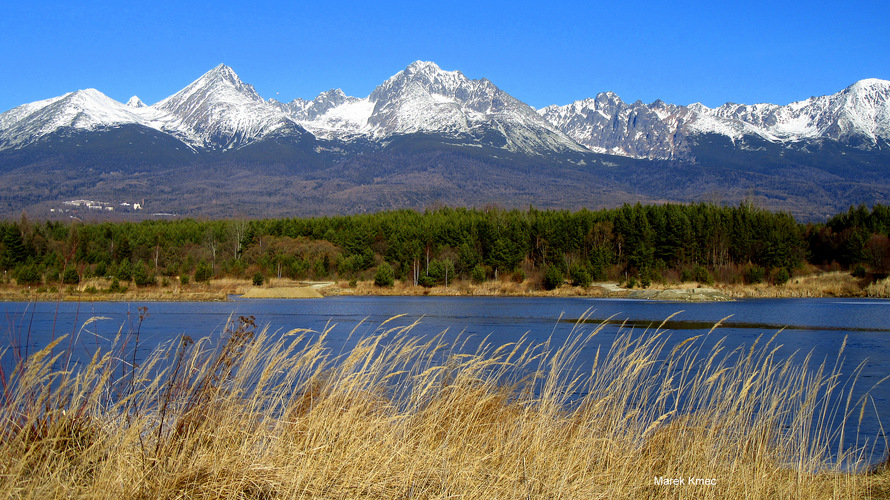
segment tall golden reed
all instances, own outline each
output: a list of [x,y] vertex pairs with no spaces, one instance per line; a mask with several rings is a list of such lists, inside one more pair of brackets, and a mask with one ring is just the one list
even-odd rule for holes
[[596,350],[580,373],[578,355],[606,325],[587,331],[580,321],[564,344],[534,343],[522,338],[509,345],[482,344],[468,354],[466,339],[446,343],[444,334],[425,340],[415,336],[416,323],[398,326],[399,317],[388,320],[346,352],[333,351],[326,331],[295,330],[279,336],[255,327],[251,318],[240,318],[217,340],[184,338],[157,351],[136,370],[121,359],[122,334],[109,352],[97,352],[89,364],[78,369],[59,368],[61,338],[5,375],[0,414],[0,495],[12,498],[550,498],[857,498],[890,492],[887,471],[870,475],[854,470],[863,450],[844,450],[836,457],[839,420],[859,419],[876,409],[869,398],[848,401],[849,380],[832,361],[814,366],[809,356],[778,361],[773,340],[762,337],[755,346],[734,348],[721,339],[709,350],[698,336],[668,349],[668,333],[660,328],[641,332],[623,327],[610,347]]

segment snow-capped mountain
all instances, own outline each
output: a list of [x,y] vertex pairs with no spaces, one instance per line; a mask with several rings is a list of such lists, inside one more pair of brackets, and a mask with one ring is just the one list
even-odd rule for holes
[[455,136],[481,136],[490,131],[500,132],[504,139],[503,147],[511,151],[538,154],[542,152],[582,151],[575,142],[569,139],[536,113],[534,109],[502,91],[487,79],[471,80],[458,71],[444,71],[432,62],[416,61],[376,88],[367,99],[375,106],[368,120],[373,137],[379,138],[418,132],[435,132]]
[[175,130],[184,134],[181,139],[208,149],[233,149],[249,144],[283,129],[298,135],[303,132],[283,110],[263,100],[251,85],[242,82],[231,68],[221,64],[180,91],[151,107],[178,118],[180,126]]
[[220,64],[175,94],[150,106],[134,96],[123,104],[91,88],[16,107],[0,115],[0,216],[16,215],[24,209],[51,217],[62,199],[150,198],[161,213],[221,216],[313,215],[401,208],[422,208],[431,204],[520,207],[579,208],[638,202],[758,201],[763,206],[817,219],[853,204],[890,203],[890,81],[864,79],[835,94],[787,104],[728,104],[712,109],[700,104],[626,103],[610,91],[569,104],[535,110],[485,79],[470,80],[458,71],[444,71],[434,63],[417,61],[383,82],[366,97],[352,97],[337,89],[286,103],[264,99],[228,67]]
[[577,142],[594,152],[641,158],[671,158],[678,148],[674,137],[680,124],[684,122],[690,113],[681,106],[668,105],[658,101],[648,106],[638,101],[632,104],[625,104],[614,92],[599,93],[595,98],[584,99],[565,106],[549,106],[537,111],[542,117]]
[[231,68],[220,64],[175,94],[148,107],[135,95],[124,105],[93,89],[81,90],[58,97],[24,105],[0,114],[0,150],[26,147],[49,134],[76,131],[101,131],[129,125],[146,127],[178,139],[197,151],[238,149],[271,137],[301,137],[308,132],[317,138],[332,141],[350,142],[359,139],[368,144],[386,145],[393,137],[419,133],[434,135],[459,144],[494,147],[531,156],[593,152],[643,159],[692,159],[694,138],[703,134],[716,134],[736,141],[749,135],[782,145],[813,141],[830,140],[861,148],[879,147],[890,141],[890,82],[876,79],[862,80],[835,94],[783,105],[767,104],[742,105],[730,103],[711,109],[699,104],[684,106],[657,101],[651,104],[624,102],[611,91],[564,106],[549,106],[537,111],[503,91],[486,79],[470,80],[458,71],[445,71],[432,62],[416,61],[381,84],[367,98],[350,97],[338,89],[325,92],[311,100],[296,99],[288,104],[262,98],[251,85],[242,82]]
[[318,138],[345,141],[361,138],[383,144],[391,137],[416,133],[434,133],[466,143],[486,137],[497,146],[512,151],[535,155],[568,151],[587,151],[541,117],[531,108],[498,88],[488,80],[470,80],[458,71],[444,71],[433,63],[417,61],[393,76],[364,98],[348,97],[339,89],[327,91],[310,101],[299,99],[286,103],[263,99],[252,86],[241,81],[230,67],[219,65],[177,93],[151,106],[146,106],[135,96],[124,105],[94,90],[80,91],[58,98],[22,106],[0,115],[0,149],[21,147],[59,129],[98,130],[128,125],[141,125],[169,134],[199,150],[236,149],[274,135],[301,135],[307,130]]
[[138,108],[147,107],[139,97],[134,95],[130,98],[126,104],[126,105],[130,107]]
[[868,79],[859,81],[840,92],[829,96],[814,97],[784,106],[779,106],[768,104],[748,105],[726,104],[712,110],[707,110],[706,114],[718,119],[739,121],[753,126],[765,137],[788,141],[796,141],[804,139],[832,139],[840,141],[861,140],[874,145],[880,140],[890,138],[890,82],[876,79]]
[[0,150],[19,148],[32,144],[44,136],[58,132],[62,133],[79,130],[98,131],[128,125],[138,125],[164,132],[175,126],[175,119],[163,112],[150,107],[134,105],[133,100],[128,106],[108,97],[94,88],[73,92],[57,97],[20,106],[0,115]]
[[458,71],[445,71],[432,62],[416,61],[380,85],[366,98],[348,97],[339,89],[327,91],[311,101],[299,99],[286,104],[272,102],[320,139],[349,140],[360,137],[383,142],[394,136],[418,133],[436,133],[452,139],[469,139],[481,137],[493,131],[503,139],[498,144],[507,150],[537,155],[544,152],[586,151],[537,114],[534,109],[502,91],[487,79],[471,80]]
[[125,104],[114,100],[94,89],[79,90],[59,97],[20,106],[0,115],[0,150],[24,147],[37,141],[42,137],[56,132],[89,131],[103,131],[127,125],[143,126],[170,135],[196,149],[230,149],[249,144],[277,132],[299,135],[304,132],[287,113],[264,101],[251,86],[242,82],[230,68],[220,65],[177,93],[152,106],[147,106],[135,95]]
[[593,151],[639,158],[685,158],[688,152],[690,138],[705,133],[721,135],[735,141],[747,136],[756,136],[771,142],[786,144],[830,139],[849,145],[868,148],[890,140],[890,82],[876,79],[861,80],[834,95],[815,97],[783,106],[772,104],[747,105],[730,103],[712,109],[697,103],[689,106],[672,105],[657,101],[649,105],[638,102],[628,104],[612,93],[601,93],[594,99],[586,99],[564,106],[549,106],[537,112],[571,138]]
[[277,106],[317,137],[325,139],[340,140],[348,140],[369,134],[370,130],[368,120],[373,111],[373,105],[368,98],[363,99],[347,96],[339,89],[333,89],[322,93],[312,101],[298,99],[286,104],[269,101]]

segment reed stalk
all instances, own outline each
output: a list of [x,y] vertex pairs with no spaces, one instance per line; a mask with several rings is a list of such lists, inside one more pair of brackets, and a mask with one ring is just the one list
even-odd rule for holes
[[844,378],[834,360],[816,364],[808,355],[778,359],[773,339],[761,338],[755,346],[732,347],[723,338],[705,350],[705,338],[694,338],[670,348],[666,330],[621,328],[611,346],[587,349],[606,326],[578,323],[566,343],[534,343],[523,337],[509,345],[482,344],[470,351],[464,338],[446,342],[444,333],[428,339],[415,334],[416,323],[399,325],[400,317],[385,322],[345,352],[334,352],[328,340],[333,331],[296,330],[278,335],[256,326],[251,318],[239,318],[219,338],[180,339],[158,349],[140,365],[121,371],[121,349],[98,350],[86,366],[59,368],[54,350],[63,338],[22,360],[18,368],[6,374],[0,413],[0,495],[11,498],[667,498],[853,498],[886,495],[890,489],[887,470],[863,471],[863,449],[842,449],[841,423],[878,409],[869,398],[850,399],[855,379]]

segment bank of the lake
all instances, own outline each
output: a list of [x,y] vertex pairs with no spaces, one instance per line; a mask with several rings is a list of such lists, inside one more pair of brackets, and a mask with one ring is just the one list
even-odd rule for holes
[[213,280],[203,283],[180,284],[177,280],[163,282],[153,286],[139,287],[130,282],[111,292],[111,280],[94,278],[75,285],[49,286],[17,286],[13,283],[0,285],[0,301],[226,301],[232,294],[250,298],[291,298],[298,299],[348,295],[369,296],[494,296],[628,298],[685,302],[718,301],[748,298],[780,298],[859,297],[890,298],[890,279],[872,282],[841,271],[832,271],[795,277],[785,284],[691,283],[654,283],[646,288],[637,287],[631,288],[619,283],[594,283],[586,287],[572,286],[566,283],[552,290],[546,290],[536,281],[491,280],[480,283],[467,280],[458,280],[446,286],[423,287],[397,280],[392,287],[378,287],[371,280],[345,281],[302,281],[287,279],[271,279],[256,287],[250,280],[229,278]]

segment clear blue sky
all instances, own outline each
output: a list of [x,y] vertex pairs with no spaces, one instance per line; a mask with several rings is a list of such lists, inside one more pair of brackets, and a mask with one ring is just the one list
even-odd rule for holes
[[335,86],[352,96],[365,97],[380,83],[415,60],[433,60],[446,70],[459,70],[471,78],[486,78],[522,101],[539,108],[549,104],[563,104],[611,90],[627,102],[660,100],[681,105],[698,101],[712,107],[727,102],[784,104],[809,97],[833,93],[863,78],[890,79],[890,2],[863,0],[841,2],[739,1],[606,2],[590,1],[452,1],[435,3],[380,0],[373,2],[174,1],[8,1],[0,10],[0,110],[84,88],[95,88],[122,102],[137,94],[149,105],[173,94],[221,62],[227,64],[264,97],[287,101],[298,97],[309,98]]

